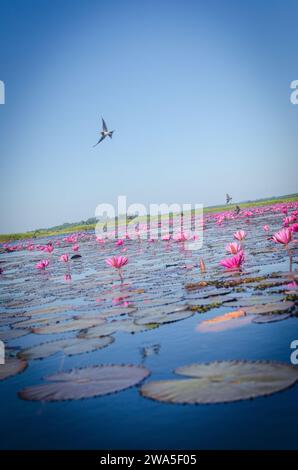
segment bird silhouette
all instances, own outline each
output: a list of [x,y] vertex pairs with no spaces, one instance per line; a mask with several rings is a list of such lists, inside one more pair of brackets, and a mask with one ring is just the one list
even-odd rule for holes
[[111,139],[114,131],[109,131],[105,122],[103,118],[102,119],[102,128],[101,133],[100,131],[101,136],[99,140],[93,147],[97,146],[100,142],[102,142],[108,135]]
[[227,192],[226,197],[226,204],[229,204],[232,199],[232,198]]

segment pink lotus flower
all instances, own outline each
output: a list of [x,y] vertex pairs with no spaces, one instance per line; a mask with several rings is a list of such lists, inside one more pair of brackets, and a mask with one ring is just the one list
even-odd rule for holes
[[293,280],[295,281],[290,282],[292,283],[287,284],[287,289],[292,290],[296,290],[298,289],[298,285],[297,281]]
[[236,242],[233,242],[226,245],[226,251],[230,253],[235,255],[235,254],[239,253],[242,249],[240,245]]
[[289,227],[289,231],[290,229],[292,233],[294,232],[298,232],[298,223],[295,223]]
[[37,263],[35,267],[36,267],[36,269],[44,270],[49,264],[49,261],[46,259],[44,259]]
[[44,251],[50,253],[52,253],[54,249],[51,243],[47,244],[44,248]]
[[121,270],[121,268],[127,264],[128,262],[128,258],[123,256],[114,256],[111,258],[109,258],[104,261],[110,266],[118,270],[118,272],[121,282],[123,282],[123,278]]
[[65,281],[69,281],[73,278],[72,277],[70,273],[66,273],[64,276]]
[[79,245],[75,244],[76,245],[73,245],[72,249],[75,253],[76,252],[79,250]]
[[284,245],[288,245],[288,244],[292,239],[292,233],[290,229],[288,228],[284,228],[274,234],[272,238],[277,243],[283,244]]
[[67,263],[69,260],[69,256],[66,254],[62,254],[59,259],[60,259],[60,261]]
[[111,266],[117,269],[120,269],[128,263],[128,259],[127,257],[119,256],[114,256],[111,258],[106,259],[106,263]]
[[265,231],[269,231],[270,229],[269,224],[268,226],[267,224],[263,226],[263,230]]
[[234,233],[234,238],[238,240],[239,241],[243,240],[243,238],[244,240],[246,236],[246,232],[244,230],[240,230]]
[[232,257],[223,259],[220,261],[220,265],[221,265],[228,269],[239,269],[244,261],[244,255],[243,251],[240,251],[239,253]]
[[119,239],[115,244],[116,246],[120,246],[123,245],[124,241],[121,239]]
[[288,216],[283,219],[283,225],[286,227],[288,227],[290,224],[295,222],[296,220],[296,216],[294,215],[290,215],[292,216]]

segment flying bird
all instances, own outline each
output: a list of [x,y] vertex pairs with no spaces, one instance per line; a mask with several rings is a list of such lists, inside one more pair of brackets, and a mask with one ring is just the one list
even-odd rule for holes
[[232,198],[227,192],[226,197],[226,204],[230,204],[229,203],[232,199]]
[[102,142],[108,135],[111,139],[114,131],[109,131],[105,122],[103,118],[102,119],[102,129],[101,133],[100,131],[101,137],[97,143],[96,143],[93,147],[97,146],[100,142]]

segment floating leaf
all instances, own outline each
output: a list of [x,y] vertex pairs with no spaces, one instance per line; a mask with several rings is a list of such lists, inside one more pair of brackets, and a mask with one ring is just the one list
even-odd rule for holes
[[114,342],[114,338],[110,336],[105,336],[95,340],[72,338],[54,341],[43,343],[33,347],[23,350],[18,353],[18,357],[29,360],[38,359],[42,359],[50,356],[59,352],[62,352],[66,355],[70,356],[85,353],[91,352],[96,350],[101,349],[109,345]]
[[228,304],[234,307],[250,307],[252,306],[265,304],[279,302],[282,300],[282,296],[274,295],[251,295],[249,296],[243,297],[231,302],[232,303]]
[[86,331],[81,331],[78,336],[80,338],[98,338],[102,336],[110,335],[120,331],[130,333],[135,333],[143,331],[147,329],[156,327],[156,325],[148,325],[142,326],[138,325],[131,319],[125,319],[123,320],[116,320],[91,328]]
[[20,398],[26,400],[43,401],[47,402],[51,401],[74,400],[106,395],[123,390],[136,385],[149,375],[149,371],[144,367],[132,365],[103,365],[99,366],[91,366],[79,369],[74,369],[68,372],[62,372],[45,378],[49,383],[34,386],[23,389],[19,394]]
[[46,326],[38,328],[33,328],[32,331],[37,334],[46,334],[61,333],[78,330],[86,329],[94,326],[103,324],[105,321],[98,316],[90,318],[86,317],[81,317],[75,318],[71,320],[56,324]]
[[288,314],[274,314],[272,315],[259,315],[253,318],[252,321],[253,323],[264,324],[262,323],[267,323],[278,322],[286,319],[290,317],[292,315]]
[[13,328],[15,329],[22,328],[31,328],[31,329],[39,325],[43,325],[44,324],[48,325],[53,323],[56,324],[71,318],[69,315],[62,315],[58,316],[57,314],[53,314],[45,316],[36,318],[34,318],[26,319],[26,320],[18,322],[13,324]]
[[29,334],[31,332],[29,331],[24,329],[20,329],[16,330],[9,329],[7,330],[1,330],[0,333],[0,340],[4,341],[5,342],[21,337]]
[[150,382],[141,387],[141,394],[145,397],[151,398],[159,401],[171,403],[206,404],[231,402],[259,397],[269,395],[285,389],[295,384],[298,380],[298,370],[293,366],[283,363],[268,362],[225,361],[203,364],[194,364],[189,366],[181,367],[175,370],[176,374],[187,376],[192,378],[176,380],[163,380]]
[[8,357],[5,362],[5,364],[1,364],[0,367],[0,380],[4,380],[5,379],[13,376],[21,372],[27,367],[27,363],[25,360],[12,357]]
[[5,315],[1,315],[0,318],[0,326],[5,326],[14,324],[23,320],[28,319],[28,317],[26,316],[19,316]]
[[150,324],[154,323],[161,324],[169,323],[185,319],[193,315],[195,313],[188,309],[188,306],[182,305],[176,308],[175,305],[169,305],[161,308],[151,308],[140,310],[138,311],[138,315],[135,316],[136,319],[135,322],[138,325],[143,325]]
[[291,311],[294,306],[294,302],[289,301],[285,301],[283,302],[269,303],[264,305],[260,305],[249,307],[245,307],[245,309],[246,313],[251,314],[262,315],[260,314],[281,313]]
[[63,305],[57,306],[58,305],[50,307],[35,309],[36,310],[27,311],[27,314],[30,315],[40,315],[54,313],[60,313],[68,311],[74,310],[74,307],[70,305]]

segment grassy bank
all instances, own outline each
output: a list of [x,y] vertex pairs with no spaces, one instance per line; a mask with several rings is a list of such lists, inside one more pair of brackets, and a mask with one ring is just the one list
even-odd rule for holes
[[[65,234],[65,235],[77,232],[81,232],[95,229],[95,224],[83,224],[79,225],[73,225],[69,227],[61,229],[51,229],[39,230],[21,233],[7,234],[0,234],[0,242],[6,242],[10,241],[28,239],[45,237]],[[296,195],[285,196],[278,198],[253,201],[242,203],[237,204],[242,210],[249,207],[258,207],[272,204],[283,203],[298,201],[298,194],[294,194]],[[204,208],[204,213],[208,213],[219,212],[229,210],[235,210],[236,204],[230,204],[228,205],[224,205],[208,207]],[[145,217],[139,219],[145,219]]]

